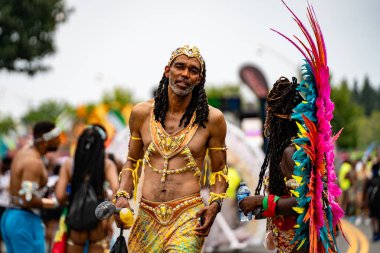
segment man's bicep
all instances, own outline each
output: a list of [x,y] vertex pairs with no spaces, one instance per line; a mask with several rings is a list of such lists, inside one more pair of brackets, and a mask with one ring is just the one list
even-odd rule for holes
[[212,166],[212,170],[215,171],[223,170],[226,164],[226,146],[225,141],[227,129],[226,123],[224,118],[222,114],[221,114],[217,116],[210,129],[210,138],[208,144],[209,152],[211,160]]
[[129,122],[130,130],[130,137],[129,144],[128,157],[132,158],[133,159],[138,159],[142,158],[143,152],[143,142],[141,134],[142,122],[141,115],[139,115],[138,111],[134,110],[131,113],[131,114]]
[[223,114],[219,113],[213,120],[210,125],[210,138],[208,143],[208,147],[210,148],[217,147],[225,146],[225,141],[227,130],[227,126]]

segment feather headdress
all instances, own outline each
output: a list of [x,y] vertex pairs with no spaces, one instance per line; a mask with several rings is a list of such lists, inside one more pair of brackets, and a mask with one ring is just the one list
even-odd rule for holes
[[343,211],[336,202],[337,197],[341,194],[341,189],[335,184],[336,176],[334,170],[334,143],[340,132],[333,138],[330,122],[333,117],[334,105],[330,99],[329,69],[327,63],[327,57],[324,39],[313,8],[308,4],[307,14],[313,33],[309,33],[301,21],[283,1],[285,5],[290,12],[308,42],[306,44],[294,35],[295,41],[277,31],[273,30],[291,42],[302,54],[305,58],[305,63],[302,68],[303,79],[297,89],[305,100],[295,108],[291,117],[298,121],[298,138],[294,140],[297,149],[293,156],[295,163],[293,178],[301,185],[293,193],[297,200],[298,206],[294,208],[299,214],[296,227],[296,234],[293,242],[297,244],[298,248],[308,247],[310,253],[331,252],[338,252],[334,235],[334,229],[343,215]]

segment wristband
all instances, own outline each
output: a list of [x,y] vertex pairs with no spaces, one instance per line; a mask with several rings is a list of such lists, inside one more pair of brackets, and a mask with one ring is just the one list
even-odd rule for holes
[[268,196],[264,196],[263,201],[262,199],[262,203],[263,211],[266,211],[268,208]]
[[128,200],[132,199],[131,198],[130,194],[127,191],[123,190],[119,190],[115,193],[114,197],[113,202],[117,202],[116,201],[119,197],[123,197],[127,199]]
[[[263,214],[265,217],[273,217],[277,214],[275,214],[276,210],[276,203],[280,197],[275,195],[269,195],[267,199],[267,207],[266,211],[265,208]],[[263,201],[264,203],[264,198]]]
[[220,212],[222,207],[223,199],[213,199],[215,200],[211,201],[209,205],[210,205],[215,202],[216,203],[218,204],[218,212]]

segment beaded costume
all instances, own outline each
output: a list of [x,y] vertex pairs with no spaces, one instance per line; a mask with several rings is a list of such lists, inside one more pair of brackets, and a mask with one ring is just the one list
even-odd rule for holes
[[[204,238],[195,235],[194,228],[198,225],[198,221],[194,216],[204,205],[199,193],[176,199],[166,202],[154,202],[142,198],[140,202],[140,207],[138,216],[133,226],[128,245],[129,250],[133,252],[166,252],[171,250],[174,252],[200,252],[204,242]],[[159,121],[155,120],[152,104],[150,123],[150,131],[152,140],[145,152],[143,160],[143,169],[152,169],[153,171],[162,175],[161,183],[165,182],[168,175],[183,173],[189,171],[193,171],[195,176],[201,178],[201,171],[196,162],[188,146],[198,128],[198,124],[194,124],[196,113],[194,113],[189,124],[185,127],[173,134],[168,134]],[[176,169],[168,169],[168,164],[170,159],[181,154],[187,163],[184,167]],[[215,184],[216,180],[223,178],[227,181],[227,166],[224,170],[212,173],[210,176],[210,185]],[[150,157],[154,152],[158,152],[164,161],[162,168],[156,168],[150,162]],[[218,194],[211,192],[209,203],[213,201],[225,198],[226,193]],[[139,166],[135,166],[135,170],[131,169],[136,188],[137,170]],[[217,150],[226,151],[225,147],[215,147],[210,150]]]

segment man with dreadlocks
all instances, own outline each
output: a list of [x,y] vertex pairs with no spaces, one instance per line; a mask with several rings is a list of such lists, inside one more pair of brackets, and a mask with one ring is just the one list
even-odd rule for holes
[[[131,252],[200,252],[204,241],[217,214],[220,210],[227,186],[226,148],[225,146],[226,124],[223,114],[218,110],[208,105],[204,87],[206,75],[205,63],[197,47],[186,45],[175,50],[166,66],[154,99],[136,105],[132,111],[129,124],[131,134],[128,157],[123,169],[120,173],[120,189],[115,193],[116,207],[130,207],[129,202],[131,196],[136,194],[139,174],[144,170],[144,177],[139,212],[138,216],[134,224],[129,238],[128,247]],[[205,207],[200,196],[201,183],[200,176],[206,154],[210,157],[212,167],[209,183],[211,189],[209,205]]]
[[[293,209],[297,204],[295,197],[291,197],[291,190],[294,190],[298,185],[292,177],[294,169],[294,163],[292,157],[296,149],[292,141],[296,136],[298,129],[295,121],[290,118],[293,108],[301,102],[302,98],[296,90],[297,86],[297,80],[293,77],[292,83],[286,77],[280,77],[276,82],[267,97],[267,115],[264,128],[264,134],[269,140],[268,147],[264,162],[261,168],[259,182],[254,196],[250,196],[240,202],[240,206],[245,213],[261,207],[267,210],[262,214],[268,218],[268,222],[267,227],[269,231],[266,236],[266,244],[267,248],[272,250],[276,247],[282,252],[301,252],[299,251],[293,251],[294,246],[291,242],[295,234],[294,226],[296,222],[297,213]],[[261,188],[264,181],[265,186],[266,196],[260,195]],[[269,173],[265,173],[268,167],[269,167]]]

